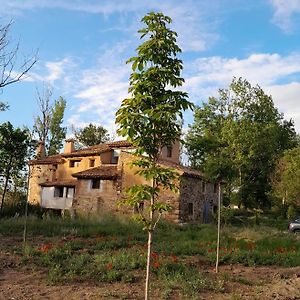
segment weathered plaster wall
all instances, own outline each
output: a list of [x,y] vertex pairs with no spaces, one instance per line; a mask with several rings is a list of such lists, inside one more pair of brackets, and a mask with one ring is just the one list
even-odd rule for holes
[[52,181],[55,172],[55,168],[51,165],[47,165],[46,164],[42,165],[31,165],[30,168],[30,178],[29,185],[28,198],[28,202],[31,204],[40,204],[41,198],[41,188],[39,184],[48,181]]
[[89,214],[110,212],[114,212],[118,211],[117,204],[118,195],[119,187],[117,180],[101,180],[101,185],[100,189],[91,189],[91,180],[85,179],[78,179],[76,188],[76,192],[73,206],[79,214]]

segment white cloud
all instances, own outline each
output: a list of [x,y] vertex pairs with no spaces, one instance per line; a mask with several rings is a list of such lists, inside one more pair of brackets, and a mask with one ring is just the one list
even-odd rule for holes
[[[191,99],[197,104],[201,104],[201,100],[206,101],[209,96],[216,96],[219,88],[227,87],[233,77],[242,77],[247,80],[253,85],[259,84],[264,89],[266,93],[272,95],[275,104],[284,115],[288,119],[292,118],[295,122],[295,126],[298,132],[300,132],[300,107],[299,103],[300,91],[300,80],[298,80],[300,72],[300,54],[292,54],[285,56],[281,56],[278,54],[268,54],[260,53],[258,54],[253,54],[244,59],[233,58],[211,57],[197,59],[195,62],[188,65],[187,70],[186,83],[184,87],[189,93]],[[288,80],[289,77],[294,79]]]
[[300,98],[300,82],[292,82],[287,84],[277,85],[265,86],[265,92],[272,95],[274,102],[275,106],[279,108],[280,111],[284,113],[285,119],[293,119],[295,122],[295,127],[297,132],[300,132],[300,104],[299,106]]
[[216,33],[220,10],[219,3],[225,0],[218,0],[211,2],[192,0],[181,1],[177,0],[170,0],[166,1],[156,0],[149,1],[131,0],[124,1],[96,0],[89,1],[79,0],[37,0],[12,0],[8,1],[4,0],[0,0],[0,4],[1,10],[0,15],[5,15],[10,17],[15,14],[22,14],[24,11],[36,9],[60,9],[72,11],[78,11],[93,14],[101,14],[108,17],[114,13],[125,14],[131,13],[135,16],[130,18],[131,23],[121,27],[117,23],[122,22],[120,17],[113,29],[124,30],[132,30],[134,33],[140,25],[137,21],[146,13],[150,11],[161,11],[170,16],[174,22],[174,28],[177,32],[179,36],[179,43],[184,51],[200,51],[205,50],[217,41],[220,36]]
[[269,0],[271,4],[274,8],[274,13],[272,21],[284,31],[284,32],[289,33],[293,31],[293,27],[292,17],[296,14],[300,14],[300,0]]
[[254,84],[259,84],[263,86],[267,86],[275,83],[279,80],[287,76],[300,73],[300,54],[293,54],[286,56],[281,56],[278,54],[268,54],[261,53],[257,54],[253,54],[244,59],[233,58],[211,57],[201,58],[192,63],[187,66],[186,88],[194,95],[198,94],[207,96],[207,91],[209,91],[226,86],[230,82],[233,77],[242,77]]

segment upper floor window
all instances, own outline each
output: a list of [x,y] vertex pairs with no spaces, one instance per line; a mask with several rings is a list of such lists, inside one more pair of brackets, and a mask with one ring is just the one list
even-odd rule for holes
[[172,146],[168,146],[170,147],[167,147],[167,157],[170,158],[172,157],[172,149],[173,151]]
[[69,166],[70,168],[77,167],[80,165],[80,160],[70,160],[69,162]]
[[117,164],[119,159],[120,150],[113,150],[112,153],[111,163],[113,164]]
[[214,183],[214,193],[217,193],[218,191],[218,183]]
[[89,167],[94,167],[95,165],[95,159],[90,159],[89,162]]
[[92,179],[91,182],[91,189],[101,189],[102,187],[101,180],[99,179]]
[[205,181],[202,181],[202,192],[204,193],[206,190],[206,185]]

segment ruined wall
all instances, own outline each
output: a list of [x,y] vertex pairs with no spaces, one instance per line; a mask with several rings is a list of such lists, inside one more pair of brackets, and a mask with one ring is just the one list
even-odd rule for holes
[[91,180],[87,179],[78,179],[77,183],[76,188],[75,198],[73,202],[73,208],[77,210],[75,211],[80,214],[90,214],[110,212],[117,212],[118,210],[117,205],[118,195],[120,192],[119,184],[117,180],[101,180],[100,189],[91,189]]
[[179,210],[179,218],[181,222],[195,222],[199,223],[208,222],[211,220],[211,215],[215,206],[217,205],[218,201],[218,194],[214,188],[214,184],[206,182],[199,178],[186,177],[182,177],[180,185]]
[[52,181],[55,173],[55,168],[51,165],[46,164],[42,165],[31,165],[30,168],[30,178],[29,185],[28,198],[28,202],[31,204],[41,204],[41,188],[39,184],[48,181]]

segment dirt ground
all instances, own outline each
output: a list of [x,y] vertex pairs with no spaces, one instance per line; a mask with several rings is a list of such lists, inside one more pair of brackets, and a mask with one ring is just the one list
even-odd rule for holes
[[[47,284],[46,273],[33,266],[25,266],[20,264],[20,258],[3,249],[0,252],[0,300],[22,300],[61,299],[76,300],[105,299],[143,299],[143,283],[126,284],[122,283],[92,285],[87,283],[81,283],[61,285],[51,285]],[[229,299],[233,300],[244,299],[254,300],[275,299],[300,299],[300,267],[292,268],[266,267],[246,267],[239,265],[231,265],[229,266],[221,266],[219,274],[217,278],[225,281],[225,291],[221,293],[209,292],[199,294],[198,299]],[[159,296],[159,291],[153,290],[151,299],[161,299]],[[5,244],[9,243],[13,244],[17,241],[5,239]],[[213,270],[202,270],[207,273],[213,273]],[[180,299],[174,295],[171,299]]]

